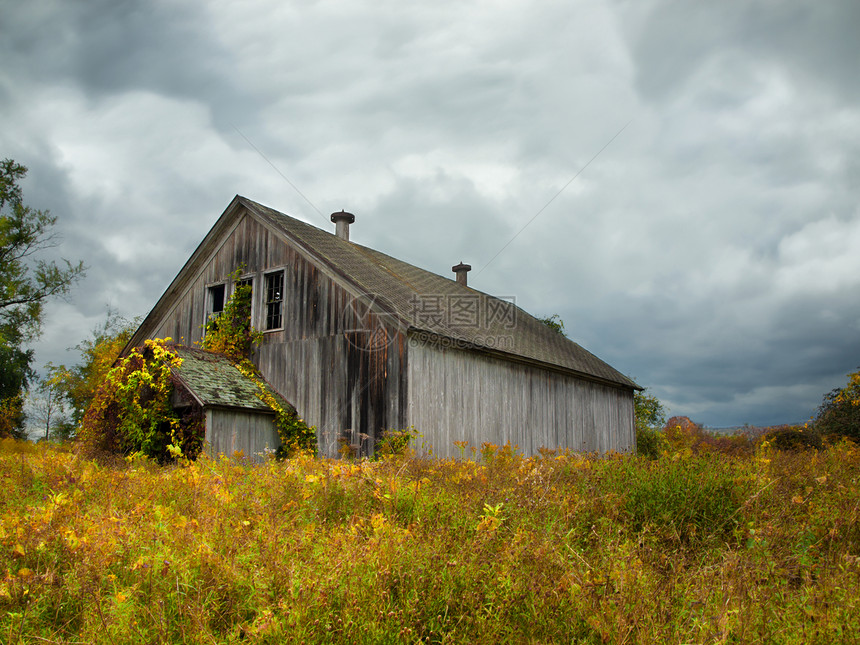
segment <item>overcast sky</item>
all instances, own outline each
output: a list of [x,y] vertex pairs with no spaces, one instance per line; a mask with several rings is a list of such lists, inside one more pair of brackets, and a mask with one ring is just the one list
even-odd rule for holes
[[58,215],[63,257],[84,260],[90,271],[68,300],[49,305],[35,361],[74,363],[78,355],[67,351],[103,321],[108,304],[129,318],[147,313],[236,193],[332,231],[327,214],[343,208],[356,214],[351,239],[445,276],[458,261],[471,263],[470,285],[491,294],[516,296],[517,304],[536,315],[560,314],[570,337],[656,394],[672,412],[711,426],[803,422],[860,361],[860,2],[852,1],[671,2],[658,0],[359,2],[0,1],[0,158],[13,158],[31,169],[24,185],[26,202]]

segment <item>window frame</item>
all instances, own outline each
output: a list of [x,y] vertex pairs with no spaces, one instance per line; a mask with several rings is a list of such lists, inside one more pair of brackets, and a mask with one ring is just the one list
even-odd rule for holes
[[[261,331],[264,333],[282,331],[285,329],[285,303],[286,271],[285,267],[273,268],[262,273],[263,281],[263,287],[261,291]],[[279,300],[269,301],[269,276],[280,274],[281,278],[281,291]],[[280,303],[280,326],[269,328],[269,305],[274,302]]]
[[[207,323],[216,318],[223,312],[228,298],[227,293],[227,281],[223,280],[205,284],[205,290],[204,313],[204,330]],[[213,295],[213,290],[219,287],[222,287],[221,308],[218,312],[213,311],[214,300]]]

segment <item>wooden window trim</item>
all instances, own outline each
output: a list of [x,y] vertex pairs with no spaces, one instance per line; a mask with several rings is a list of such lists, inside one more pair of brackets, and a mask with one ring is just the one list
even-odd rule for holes
[[[205,284],[204,319],[205,317],[204,324],[213,318],[213,314],[220,314],[223,310],[227,300],[227,285],[226,281],[216,282]],[[221,304],[221,309],[215,313],[214,309],[213,290],[219,287],[222,287]]]
[[[283,331],[285,327],[284,323],[285,317],[285,299],[284,295],[286,284],[286,271],[284,267],[274,269],[263,272],[262,305],[262,311],[261,313],[263,333]],[[280,299],[275,301],[270,301],[269,277],[280,273],[281,279],[281,286]],[[271,304],[276,302],[280,304],[280,325],[269,328],[269,309]]]

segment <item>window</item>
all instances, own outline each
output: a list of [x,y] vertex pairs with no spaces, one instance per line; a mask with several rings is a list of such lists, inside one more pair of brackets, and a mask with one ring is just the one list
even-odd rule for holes
[[245,277],[237,280],[235,284],[235,288],[243,286],[247,286],[253,288],[253,277]]
[[[231,297],[234,301],[234,305],[237,315],[246,319],[252,326],[254,325],[253,314],[255,309],[254,304],[254,291],[253,286],[254,280],[253,276],[247,276],[236,280],[233,284],[233,291]],[[240,287],[242,290],[242,299],[238,298]]]
[[220,284],[209,286],[207,290],[207,321],[218,316],[224,309],[225,299],[225,284]]
[[265,275],[265,330],[279,329],[283,327],[283,293],[284,271],[278,271]]
[[235,281],[233,287],[233,297],[235,298],[238,289],[242,287],[249,287],[249,296],[247,300],[248,309],[247,314],[250,318],[253,310],[254,295],[254,291],[253,287],[254,279],[252,275],[247,277],[241,278]]

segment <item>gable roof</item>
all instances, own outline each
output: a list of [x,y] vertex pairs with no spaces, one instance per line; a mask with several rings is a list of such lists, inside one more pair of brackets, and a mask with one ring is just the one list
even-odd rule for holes
[[[174,299],[205,263],[219,238],[235,224],[245,212],[262,223],[328,274],[356,297],[369,296],[371,306],[407,332],[425,334],[432,340],[446,340],[454,346],[478,351],[510,360],[533,363],[603,382],[638,389],[642,389],[628,378],[574,342],[555,331],[509,301],[497,298],[361,245],[340,238],[335,235],[241,196],[237,195],[198,247],[128,343],[127,348],[141,343],[160,315],[168,311]],[[456,324],[450,315],[450,306],[478,308],[477,324]]]
[[[400,324],[410,330],[423,331],[439,337],[459,341],[457,345],[534,361],[614,383],[637,388],[634,382],[574,342],[555,331],[509,301],[497,298],[364,246],[344,240],[332,234],[242,197],[237,197],[248,210],[273,228],[304,247],[361,293],[377,296],[388,313],[396,316]],[[454,325],[448,306],[477,306],[478,323]],[[438,316],[430,313],[439,311],[440,303],[443,310]],[[499,339],[510,341],[510,345],[501,343]]]
[[[254,381],[240,372],[227,356],[203,350],[182,346],[172,347],[182,360],[181,365],[173,372],[201,406],[206,407],[238,408],[264,413],[275,414],[272,410],[260,397],[260,389]],[[268,388],[270,392],[275,393],[272,389]]]

